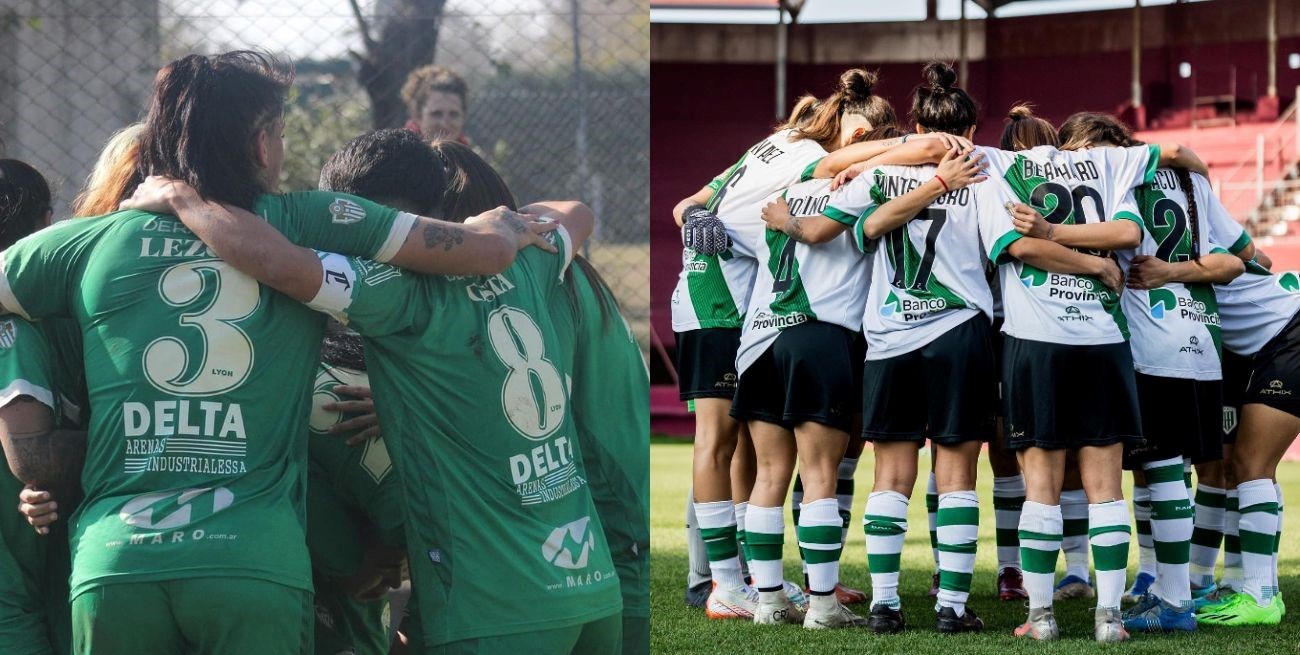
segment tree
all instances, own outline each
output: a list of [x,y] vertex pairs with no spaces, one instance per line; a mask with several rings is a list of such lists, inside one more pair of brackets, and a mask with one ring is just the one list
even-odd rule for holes
[[[359,27],[365,53],[351,52],[359,64],[358,79],[369,97],[372,109],[372,124],[375,129],[401,127],[407,119],[407,113],[401,98],[401,88],[412,70],[433,62],[446,0],[392,0],[386,4],[390,10],[386,15],[376,15],[373,25],[365,19],[356,0],[348,0]],[[373,37],[377,30],[378,38]]]

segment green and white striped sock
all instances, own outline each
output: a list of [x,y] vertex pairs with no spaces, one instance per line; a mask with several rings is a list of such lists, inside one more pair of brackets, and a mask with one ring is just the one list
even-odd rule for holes
[[1284,517],[1284,505],[1282,489],[1277,483],[1273,483],[1277,500],[1277,538],[1274,545],[1273,562],[1273,596],[1280,595],[1279,564],[1279,560],[1280,544],[1282,536],[1282,529]]
[[1192,583],[1198,587],[1206,587],[1213,583],[1220,546],[1223,540],[1224,517],[1227,491],[1198,482],[1194,500],[1193,529],[1190,552],[1190,573]]
[[1174,606],[1185,607],[1191,604],[1189,568],[1191,540],[1193,531],[1192,508],[1184,481],[1184,463],[1181,456],[1143,464],[1144,475],[1151,498],[1152,515],[1151,526],[1157,563],[1157,574],[1154,586],[1156,596]]
[[1127,505],[1122,499],[1105,503],[1089,505],[1089,534],[1097,580],[1096,586],[1098,608],[1118,609],[1125,587],[1130,534],[1130,519]]
[[1235,487],[1227,490],[1225,502],[1224,523],[1224,571],[1219,585],[1236,591],[1241,591],[1244,580],[1239,532],[1240,517],[1239,506],[1239,492]]
[[735,510],[737,529],[737,540],[739,544],[739,551],[741,563],[742,574],[747,576],[747,569],[748,561],[750,557],[747,543],[746,530],[746,518],[748,507],[748,502],[735,503]]
[[995,519],[998,570],[1009,568],[1020,569],[1020,564],[1018,531],[1021,509],[1025,499],[1025,487],[1023,475],[995,477],[993,484],[993,499]]
[[940,585],[937,600],[939,605],[953,608],[957,616],[963,616],[971,586],[975,562],[978,538],[979,508],[978,498],[974,490],[947,493],[940,495],[937,514],[937,531],[940,571]]
[[1155,555],[1150,519],[1152,512],[1149,489],[1145,486],[1134,485],[1133,494],[1133,507],[1139,551],[1139,574],[1146,573],[1155,578],[1157,571],[1157,561]]
[[1270,603],[1273,593],[1273,559],[1278,530],[1277,511],[1277,497],[1272,481],[1266,478],[1244,482],[1238,485],[1240,509],[1239,530],[1244,578],[1242,591],[1252,596],[1261,607]]
[[740,574],[740,564],[738,556],[737,525],[733,502],[727,501],[695,503],[695,513],[700,529],[713,580],[722,588],[737,589],[745,586]]
[[802,504],[800,521],[797,528],[800,549],[806,566],[810,593],[817,595],[827,595],[832,594],[839,579],[839,563],[842,547],[841,541],[842,521],[835,498],[825,498]]
[[1057,559],[1061,547],[1063,523],[1060,505],[1048,505],[1026,500],[1022,508],[1019,535],[1024,586],[1029,595],[1029,605],[1031,609],[1052,607],[1054,580]]
[[909,499],[902,494],[894,491],[877,491],[869,495],[863,521],[868,562],[873,590],[871,605],[884,605],[895,608],[899,607],[898,585],[902,551],[908,526],[907,518]]
[[1072,575],[1089,582],[1089,507],[1086,492],[1082,489],[1061,491],[1060,504],[1063,521],[1063,530],[1062,549],[1065,555],[1067,576]]
[[782,561],[784,538],[784,519],[782,507],[762,507],[751,504],[748,509],[746,518],[747,530],[746,539],[751,557],[749,564],[753,586],[760,591],[776,591],[783,588],[784,579],[782,569]]
[[836,490],[836,498],[839,515],[842,519],[841,545],[846,541],[851,521],[851,514],[854,500],[855,486],[854,478],[858,464],[858,459],[845,456],[838,467]]

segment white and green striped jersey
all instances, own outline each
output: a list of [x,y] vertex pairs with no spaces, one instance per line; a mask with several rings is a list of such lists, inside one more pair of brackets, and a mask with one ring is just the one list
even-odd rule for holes
[[765,225],[761,219],[761,210],[772,194],[797,183],[810,180],[816,165],[827,153],[817,142],[810,140],[792,140],[794,130],[781,130],[752,146],[739,160],[710,183],[714,193],[705,205],[723,221],[733,242],[732,248],[718,255],[703,255],[688,249],[683,250],[683,268],[671,300],[672,323],[675,333],[704,328],[741,328],[758,265],[754,253],[761,249]]
[[[1114,211],[1131,188],[1152,181],[1159,159],[1159,149],[1153,145],[1124,148],[1096,148],[1080,151],[1059,151],[1047,145],[1025,151],[1009,152],[991,148],[978,148],[984,154],[991,183],[1006,184],[1016,199],[1035,208],[1052,224],[1096,223],[1112,218],[1140,221],[1136,214],[1114,215]],[[985,243],[989,258],[998,265],[1005,312],[1004,333],[1020,339],[1075,345],[1092,345],[1123,342],[1129,336],[1126,321],[1120,307],[1119,295],[1093,276],[1052,273],[1012,258],[1005,249],[1020,237],[1007,210],[989,214],[993,229]]]
[[[849,230],[824,244],[814,245],[800,243],[781,232],[766,229],[758,258],[760,264],[742,331],[737,359],[737,371],[742,373],[769,348],[782,330],[813,320],[835,324],[854,331],[861,330],[861,316],[870,283],[865,259],[857,242],[861,240],[861,227],[854,217],[835,218],[849,226]],[[826,211],[830,197],[830,179],[820,179],[797,184],[764,200],[769,203],[784,195],[789,205],[791,216],[815,216]]]
[[[1171,282],[1159,288],[1147,290],[1127,290],[1121,296],[1121,309],[1128,322],[1131,337],[1130,341],[1136,372],[1154,376],[1201,380],[1222,380],[1220,317],[1212,285]],[[1127,274],[1135,256],[1144,255],[1170,262],[1183,262],[1192,259],[1194,235],[1201,255],[1227,251],[1213,242],[1206,214],[1217,202],[1207,180],[1192,172],[1193,196],[1197,210],[1197,223],[1192,225],[1187,198],[1173,169],[1162,168],[1157,171],[1153,182],[1139,187],[1125,197],[1116,213],[1140,216],[1142,228],[1141,242],[1137,249],[1116,252],[1122,270]]]
[[[898,356],[920,348],[979,313],[992,318],[993,299],[984,264],[985,260],[981,247],[981,215],[1005,214],[1004,204],[1012,199],[1006,187],[998,184],[977,184],[945,193],[920,212],[906,224],[865,245],[871,268],[870,292],[862,320],[868,344],[867,360],[879,360]],[[918,166],[880,166],[865,172],[833,194],[826,215],[843,220],[869,222],[875,211],[890,200],[906,194],[934,177],[936,165]],[[985,232],[993,226],[989,221],[984,221]]]
[[[1225,285],[1214,285],[1216,299],[1219,306],[1223,347],[1239,355],[1250,356],[1256,353],[1283,328],[1300,309],[1300,273],[1289,271],[1275,274],[1253,262],[1247,262],[1245,273]],[[1213,196],[1210,210],[1206,215],[1213,241],[1220,243],[1231,243],[1230,252],[1237,254],[1252,242],[1242,225],[1234,220]]]

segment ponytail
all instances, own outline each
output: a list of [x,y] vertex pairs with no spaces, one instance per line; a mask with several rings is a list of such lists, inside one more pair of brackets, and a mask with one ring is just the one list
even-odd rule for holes
[[1009,110],[999,146],[1002,150],[1015,151],[1024,150],[1043,145],[1058,147],[1059,141],[1056,129],[1047,121],[1034,115],[1030,103],[1019,103]]
[[842,73],[837,91],[814,107],[805,105],[809,96],[802,97],[796,109],[800,116],[807,115],[803,123],[795,127],[794,140],[810,139],[830,149],[834,149],[840,136],[844,114],[862,115],[872,128],[898,123],[892,107],[885,99],[872,93],[878,80],[877,74],[863,69],[851,69]]
[[923,82],[915,89],[911,114],[914,121],[926,130],[961,135],[978,123],[978,106],[965,90],[957,86],[957,73],[949,64],[933,61],[926,64],[922,70]]
[[1186,204],[1188,225],[1191,235],[1192,253],[1193,261],[1199,261],[1201,256],[1200,247],[1200,224],[1198,207],[1195,196],[1195,188],[1189,171],[1184,168],[1173,168],[1179,184],[1186,198]]

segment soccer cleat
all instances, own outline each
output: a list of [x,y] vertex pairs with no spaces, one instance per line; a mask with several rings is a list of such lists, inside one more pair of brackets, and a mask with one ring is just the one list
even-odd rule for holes
[[1194,585],[1190,588],[1191,596],[1193,601],[1207,597],[1215,593],[1218,589],[1217,585],[1212,582],[1204,586],[1199,587]]
[[1127,640],[1130,636],[1125,627],[1118,608],[1106,608],[1098,607],[1095,612],[1094,619],[1094,632],[1095,640],[1099,643],[1113,643]]
[[1052,608],[1030,608],[1027,621],[1015,629],[1013,634],[1018,637],[1028,637],[1040,641],[1051,641],[1059,638],[1059,631]]
[[1137,602],[1142,596],[1148,593],[1155,579],[1153,575],[1145,572],[1140,572],[1137,576],[1131,588],[1122,595],[1121,602],[1130,603]]
[[1281,609],[1276,599],[1261,608],[1252,596],[1243,592],[1231,595],[1220,607],[1211,611],[1205,611],[1195,617],[1198,623],[1210,625],[1233,626],[1268,625],[1278,625],[1282,619]]
[[692,586],[688,587],[685,592],[685,602],[688,606],[695,607],[704,607],[712,591],[712,583],[709,579]]
[[1230,588],[1221,586],[1212,592],[1200,598],[1194,599],[1194,605],[1196,614],[1211,613],[1225,606],[1232,597],[1237,593]]
[[1056,585],[1052,600],[1057,601],[1088,598],[1086,599],[1095,598],[1095,592],[1089,580],[1073,575],[1068,575]]
[[750,586],[739,589],[718,587],[716,581],[705,605],[705,613],[708,618],[716,620],[739,619],[753,619],[758,601],[758,594]]
[[936,625],[938,632],[946,634],[953,634],[982,631],[984,627],[983,621],[977,617],[971,609],[967,608],[962,616],[957,616],[953,608],[944,606],[939,609],[937,614]]
[[1140,632],[1165,632],[1184,631],[1191,632],[1196,630],[1196,619],[1193,607],[1181,608],[1173,606],[1160,600],[1149,593],[1147,599],[1138,605],[1144,608],[1141,612],[1135,611],[1136,607],[1122,614],[1123,626],[1126,630]]
[[784,581],[783,586],[783,590],[793,606],[801,612],[806,612],[809,606],[809,597],[799,585],[789,581]]
[[939,591],[939,586],[940,576],[938,572],[934,572],[932,580],[932,585],[927,595],[932,598],[937,598]]
[[841,583],[837,583],[835,590],[835,595],[841,604],[846,605],[862,603],[868,601],[868,595],[863,591],[845,586]]
[[857,615],[842,605],[833,593],[825,596],[814,595],[810,597],[809,609],[804,618],[803,627],[810,630],[822,630],[844,628],[858,628],[867,626],[867,620]]
[[1003,601],[1028,600],[1028,594],[1024,587],[1022,574],[1020,570],[1012,567],[1008,567],[1000,570],[997,577],[997,586],[999,599]]
[[1143,614],[1152,608],[1160,604],[1161,600],[1152,593],[1148,593],[1139,598],[1136,604],[1135,604],[1128,609],[1121,612],[1122,619],[1126,620],[1131,617],[1135,617]]
[[1281,615],[1285,617],[1286,611],[1286,607],[1281,594],[1279,590],[1274,597],[1274,602],[1278,607]]
[[878,634],[894,634],[905,630],[905,621],[899,608],[894,608],[884,604],[877,604],[872,606],[867,620],[869,629]]
[[759,592],[760,597],[753,615],[754,624],[767,625],[774,625],[787,623],[802,624],[805,617],[804,613],[792,604],[786,594],[782,590],[773,592]]

